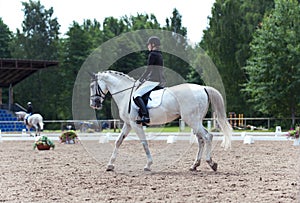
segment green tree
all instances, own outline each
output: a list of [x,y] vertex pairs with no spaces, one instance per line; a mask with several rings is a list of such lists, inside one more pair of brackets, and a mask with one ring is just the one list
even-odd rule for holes
[[58,24],[57,19],[52,17],[54,11],[52,7],[49,10],[45,9],[43,5],[41,5],[40,1],[34,1],[30,0],[29,2],[22,2],[25,18],[22,24],[22,33],[18,28],[16,35],[16,41],[13,47],[14,57],[19,58],[49,60],[57,60],[57,45],[59,37],[59,29],[60,25]]
[[[59,25],[56,18],[53,18],[53,8],[45,9],[43,5],[41,5],[40,1],[31,1],[27,2],[22,2],[25,19],[22,24],[22,32],[17,28],[16,39],[11,43],[12,56],[15,58],[49,60],[58,60],[58,54],[59,30]],[[59,81],[57,75],[57,70],[53,67],[48,69],[42,69],[15,86],[14,92],[16,101],[23,105],[27,103],[27,101],[32,101],[35,111],[47,116],[50,119],[56,119],[57,96],[58,94],[57,87],[63,81]]]
[[9,29],[7,25],[3,22],[2,18],[0,18],[0,58],[11,58],[11,54],[9,48],[9,44],[13,36],[12,37],[12,33]]
[[[178,54],[185,57],[186,58],[188,58],[187,49],[189,48],[189,44],[187,42],[187,28],[182,26],[182,17],[178,10],[174,8],[172,13],[172,17],[168,18],[166,18],[166,26],[162,29],[176,33],[180,34],[178,35],[173,34],[173,39],[170,39],[164,38],[164,40],[170,40],[170,42],[165,42],[165,44],[171,45],[173,49],[175,49]],[[187,79],[187,76],[190,70],[189,64],[186,63],[186,62],[174,55],[166,53],[164,53],[164,66],[165,66],[171,69],[180,75],[185,79]]]
[[251,49],[252,53],[251,57],[247,62],[245,69],[250,78],[245,85],[244,91],[250,99],[250,102],[254,103],[255,109],[265,114],[277,117],[292,117],[294,126],[295,122],[295,117],[300,104],[300,93],[299,91],[300,83],[300,7],[298,1],[294,0],[275,0],[275,8],[272,13],[264,18],[260,28],[256,32],[253,40],[251,44]]
[[122,18],[126,25],[127,25],[128,29],[135,31],[135,30],[148,29],[160,29],[160,25],[157,20],[154,14],[149,14],[151,15],[145,14],[138,14],[135,16],[131,16],[129,17],[125,16]]
[[108,17],[104,19],[103,24],[103,40],[106,41],[121,34],[127,30],[127,28],[123,20],[122,19],[118,19],[113,17]]
[[84,20],[82,25],[74,21],[70,27],[66,34],[66,38],[62,39],[60,45],[60,70],[58,76],[63,83],[60,88],[59,93],[60,91],[59,102],[60,104],[58,108],[59,115],[57,116],[61,119],[72,118],[72,96],[74,83],[76,79],[79,70],[86,59],[92,52],[95,49],[100,45],[103,39],[102,38],[103,33],[100,29],[101,25],[98,21]]
[[203,40],[201,41],[200,45],[208,54],[217,67],[225,86],[228,110],[246,114],[251,114],[251,108],[245,108],[246,104],[244,96],[241,93],[241,85],[246,82],[247,77],[242,67],[245,66],[246,61],[249,56],[249,43],[252,39],[253,33],[261,21],[266,10],[269,10],[273,5],[273,0],[240,1],[230,0],[216,0],[212,9],[212,17],[209,18],[209,27],[204,32]]

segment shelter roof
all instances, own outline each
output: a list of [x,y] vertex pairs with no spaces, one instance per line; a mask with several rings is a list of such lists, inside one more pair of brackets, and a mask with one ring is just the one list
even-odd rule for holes
[[58,61],[38,60],[21,59],[5,58],[0,58],[0,87],[8,87],[11,85],[13,86],[20,82],[32,74],[41,69],[56,66],[58,66]]

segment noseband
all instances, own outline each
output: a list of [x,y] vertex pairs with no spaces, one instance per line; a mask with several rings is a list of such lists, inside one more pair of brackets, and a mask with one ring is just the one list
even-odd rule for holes
[[104,100],[106,95],[103,91],[98,83],[98,80],[96,79],[93,80],[96,82],[97,90],[96,88],[96,92],[93,96],[92,94],[91,97],[99,97],[103,99]]
[[[98,79],[96,75],[95,74],[95,78],[92,80],[95,80],[97,86],[96,93],[97,94],[90,96],[93,97],[97,97],[95,98],[99,97],[102,98],[102,102],[100,99],[100,102],[101,106],[103,101],[104,101],[106,95],[103,91],[98,83]],[[133,90],[134,90],[134,87],[136,87],[135,83],[137,82],[135,81],[132,87],[129,87],[122,90],[118,91],[114,93],[109,93],[112,95],[110,96],[115,95],[128,90],[131,90],[130,97],[131,98]],[[128,112],[129,113],[130,113],[131,105],[131,99],[129,99]]]
[[[102,97],[100,98],[105,99],[106,95],[103,91],[98,83],[97,77],[96,79],[93,79],[94,82],[95,80],[97,87],[96,92],[97,93],[91,96],[92,97]],[[115,95],[131,89],[132,91],[134,87],[136,87],[135,83],[134,81],[134,85],[131,87],[126,88],[122,90],[118,91],[114,93],[111,93],[111,95]]]

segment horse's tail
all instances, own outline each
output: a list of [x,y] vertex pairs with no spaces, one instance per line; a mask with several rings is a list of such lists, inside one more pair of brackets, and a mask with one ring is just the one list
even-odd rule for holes
[[223,98],[219,91],[218,92],[215,88],[209,87],[205,87],[205,89],[209,97],[209,99],[211,103],[213,111],[216,113],[216,118],[219,125],[221,129],[224,134],[224,138],[222,144],[221,144],[225,149],[230,148],[231,148],[231,144],[232,128],[228,121],[226,116],[226,112]]
[[40,123],[39,121],[40,131],[43,131],[44,127],[44,124],[42,120]]
[[43,132],[44,127],[43,118],[40,114],[39,117],[39,119],[38,124],[41,132],[42,130]]

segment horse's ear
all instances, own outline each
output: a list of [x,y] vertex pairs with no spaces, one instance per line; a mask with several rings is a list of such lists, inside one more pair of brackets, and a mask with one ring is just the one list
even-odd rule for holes
[[89,71],[87,71],[89,75],[90,75],[92,80],[95,80],[96,78],[96,74]]

